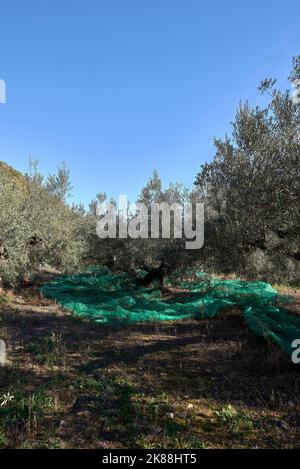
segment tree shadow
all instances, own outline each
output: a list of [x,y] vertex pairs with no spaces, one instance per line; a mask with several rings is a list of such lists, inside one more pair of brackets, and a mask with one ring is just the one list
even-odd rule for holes
[[104,372],[125,373],[134,382],[134,386],[150,394],[165,392],[174,397],[188,395],[196,399],[207,398],[217,399],[221,402],[238,401],[257,408],[261,408],[270,405],[270,395],[275,391],[279,401],[284,394],[286,401],[299,399],[300,380],[298,367],[294,366],[289,358],[272,345],[253,335],[246,325],[241,314],[229,313],[223,317],[211,319],[109,326],[70,316],[41,312],[15,312],[10,309],[1,310],[2,324],[10,330],[12,339],[9,345],[9,353],[15,363],[36,359],[34,352],[27,348],[27,344],[41,344],[53,331],[59,333],[64,344],[67,364],[76,376],[90,376],[100,379]]

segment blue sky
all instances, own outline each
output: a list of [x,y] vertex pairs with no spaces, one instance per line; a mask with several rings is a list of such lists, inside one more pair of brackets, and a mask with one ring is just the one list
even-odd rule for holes
[[40,160],[42,173],[53,172],[62,160],[70,167],[74,189],[74,201],[88,202],[97,192],[104,191],[116,197],[123,192],[133,199],[156,167],[164,182],[179,181],[191,186],[201,163],[211,159],[214,153],[213,136],[221,137],[228,130],[240,99],[249,99],[252,104],[260,103],[256,85],[266,76],[277,76],[281,86],[285,86],[292,56],[300,53],[300,1],[218,0],[214,1],[186,0],[25,0],[0,2],[0,77],[7,83],[7,103],[0,106],[0,158],[22,171],[26,171],[29,154]]

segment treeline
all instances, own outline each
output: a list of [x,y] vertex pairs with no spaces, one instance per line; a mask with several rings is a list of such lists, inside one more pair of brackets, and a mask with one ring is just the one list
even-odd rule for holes
[[106,261],[116,268],[134,270],[138,267],[155,270],[165,274],[196,269],[226,273],[232,273],[249,278],[277,282],[300,283],[300,98],[291,88],[300,81],[300,56],[293,58],[292,70],[289,76],[290,89],[283,91],[276,88],[276,79],[265,79],[259,86],[260,93],[266,97],[267,104],[263,107],[251,108],[247,102],[239,105],[232,127],[232,134],[215,140],[216,153],[212,162],[202,165],[195,179],[195,188],[190,192],[180,184],[172,184],[164,191],[160,179],[156,171],[143,189],[138,200],[149,206],[154,202],[183,203],[193,201],[203,202],[205,206],[205,238],[204,247],[198,251],[186,251],[183,239],[162,240],[131,239],[105,242],[94,239],[96,257],[100,253],[109,257]]
[[3,163],[0,164],[0,275],[2,284],[9,286],[14,286],[20,283],[24,278],[42,265],[47,265],[62,270],[70,270],[76,268],[82,260],[85,250],[85,239],[82,219],[65,203],[65,199],[70,189],[68,171],[65,167],[60,168],[56,176],[49,176],[48,180],[44,182],[43,178],[37,171],[36,162],[31,161],[29,173],[23,176]]
[[[178,183],[172,184],[165,190],[156,171],[141,191],[138,201],[150,207],[152,202],[183,203],[196,201],[205,203],[205,246],[198,251],[187,251],[183,239],[112,239],[100,240],[96,234],[97,217],[96,212],[97,203],[107,200],[106,193],[99,193],[86,209],[82,204],[69,206],[67,202],[72,190],[68,168],[63,164],[54,175],[50,175],[45,179],[39,172],[37,162],[31,159],[28,172],[24,177],[4,164],[0,164],[0,275],[2,283],[15,286],[26,276],[42,265],[49,265],[63,271],[72,271],[86,262],[103,263],[117,270],[136,271],[140,268],[159,273],[160,277],[176,272],[197,269],[237,274],[272,281],[300,283],[300,100],[288,90],[283,92],[276,88],[276,80],[266,78],[258,89],[266,97],[267,104],[263,107],[251,108],[248,103],[240,104],[233,123],[231,135],[215,140],[216,153],[212,162],[202,165],[195,179],[195,186],[191,192]],[[289,79],[291,83],[297,83],[300,78],[300,56],[295,58]]]

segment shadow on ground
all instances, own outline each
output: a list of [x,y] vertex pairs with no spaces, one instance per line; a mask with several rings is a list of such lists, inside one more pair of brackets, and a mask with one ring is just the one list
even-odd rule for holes
[[[20,390],[24,399],[33,394],[51,396],[52,408],[43,408],[40,426],[33,439],[41,446],[77,447],[149,447],[160,444],[171,447],[198,447],[204,438],[209,447],[252,447],[256,445],[285,447],[290,445],[295,447],[294,440],[299,433],[299,399],[300,377],[298,368],[275,346],[255,337],[248,329],[239,311],[224,312],[220,318],[199,321],[115,326],[106,326],[59,313],[25,309],[21,306],[1,310],[1,332],[8,342],[9,366],[0,369],[1,392]],[[215,426],[215,410],[225,408],[230,403],[243,413],[256,415],[262,428],[255,438],[256,425],[249,442],[241,442],[238,437],[228,433],[226,425]],[[28,414],[20,419],[11,411],[18,424],[9,434],[9,444],[20,446],[18,429],[27,424]],[[185,410],[189,403],[195,415],[191,415]],[[276,430],[282,420],[287,428]],[[178,418],[165,417],[178,412]],[[276,432],[272,435],[275,420]],[[227,434],[227,442],[223,441]]]

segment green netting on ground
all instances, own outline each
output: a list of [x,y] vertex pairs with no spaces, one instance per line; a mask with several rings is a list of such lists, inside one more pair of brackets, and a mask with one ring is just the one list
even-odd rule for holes
[[269,284],[262,282],[249,282],[234,280],[225,280],[209,279],[199,272],[197,281],[181,282],[180,294],[173,297],[166,297],[157,289],[142,288],[137,286],[134,280],[125,273],[112,274],[106,269],[97,268],[84,274],[60,277],[55,281],[43,287],[42,292],[45,297],[55,299],[58,303],[78,316],[86,316],[98,322],[111,324],[153,321],[165,321],[192,318],[200,319],[213,317],[223,308],[235,306],[241,308],[244,313],[246,322],[251,330],[256,334],[273,340],[288,353],[292,353],[292,344],[293,340],[300,338],[300,317],[294,316],[278,306],[278,294]]

